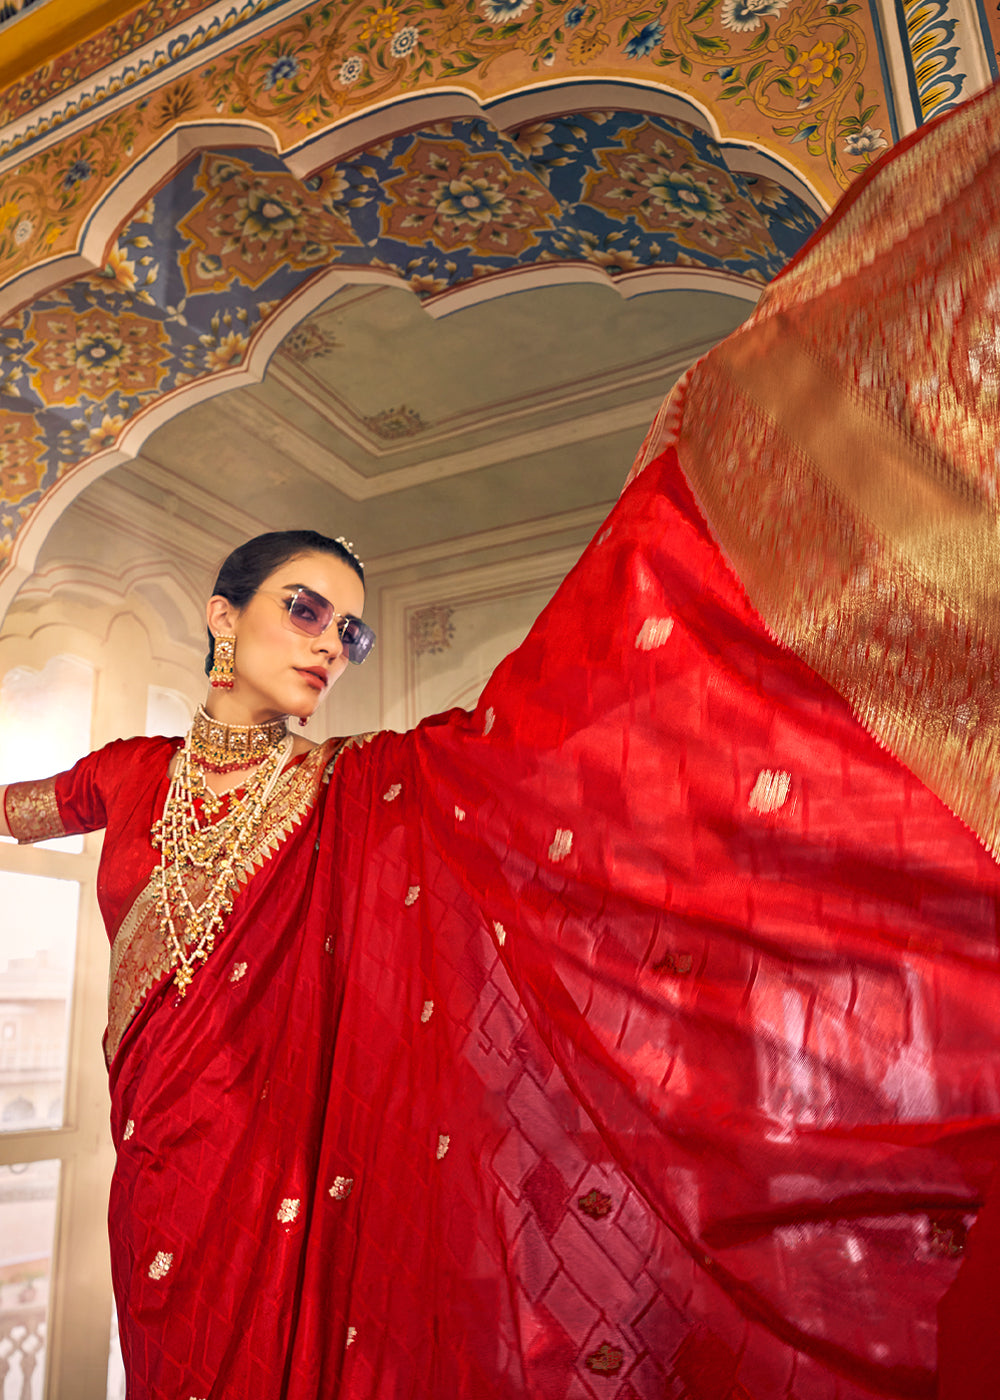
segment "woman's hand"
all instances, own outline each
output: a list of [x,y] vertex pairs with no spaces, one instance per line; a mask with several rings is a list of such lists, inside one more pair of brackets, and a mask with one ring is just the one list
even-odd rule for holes
[[11,837],[12,833],[7,822],[5,805],[6,793],[6,786],[0,786],[0,837]]

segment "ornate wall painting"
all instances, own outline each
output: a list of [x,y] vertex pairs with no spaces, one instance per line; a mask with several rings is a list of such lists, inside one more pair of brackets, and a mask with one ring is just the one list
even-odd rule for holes
[[919,125],[951,109],[998,77],[997,40],[991,32],[988,12],[980,0],[898,0],[902,63],[898,86],[906,91],[914,118],[914,125]]
[[[716,276],[759,287],[803,241],[821,210],[886,147],[899,131],[878,8],[849,0],[688,0],[643,10],[614,0],[401,0],[397,3],[282,0],[150,0],[0,93],[0,577],[18,553],[27,565],[25,521],[35,538],[71,477],[73,489],[127,455],[186,397],[209,394],[260,370],[277,339],[338,275],[406,281],[427,303],[555,264],[625,282],[658,270],[699,285]],[[966,79],[938,0],[914,9],[905,40],[927,112],[956,99]],[[533,104],[537,119],[505,134],[475,112],[511,113],[513,101]],[[594,81],[633,112],[580,111],[578,100]],[[693,124],[640,113],[668,101],[698,117]],[[427,110],[452,119],[445,126],[394,134]]]
[[[717,135],[771,152],[797,172],[826,206],[889,140],[874,22],[863,4],[775,0],[687,0],[646,11],[612,0],[570,6],[550,0],[469,0],[459,3],[290,5],[258,0],[203,7],[192,0],[150,0],[101,35],[0,92],[0,277],[5,282],[33,263],[77,248],[87,216],[128,169],[162,145],[164,134],[203,123],[239,123],[256,131],[255,143],[295,155],[299,173],[322,132],[342,129],[339,155],[349,148],[355,119],[420,94],[437,94],[444,116],[538,88],[559,88],[592,77],[683,95]],[[317,146],[316,165],[333,158]],[[26,236],[26,221],[34,221],[38,237]],[[168,172],[159,167],[149,184]]]
[[257,377],[281,335],[332,290],[331,277],[403,282],[429,304],[497,278],[565,264],[576,275],[631,278],[659,271],[718,278],[727,286],[743,284],[751,299],[815,227],[818,217],[795,194],[764,178],[730,172],[719,144],[693,126],[634,113],[589,112],[503,133],[481,119],[446,123],[392,137],[302,181],[273,153],[247,149],[196,154],[158,192],[139,207],[113,244],[103,267],[38,297],[0,323],[0,467],[4,499],[0,514],[0,560],[20,575],[30,562],[20,533],[30,518],[38,539],[46,516],[108,465],[133,456],[148,433],[186,398],[220,391],[236,380]]

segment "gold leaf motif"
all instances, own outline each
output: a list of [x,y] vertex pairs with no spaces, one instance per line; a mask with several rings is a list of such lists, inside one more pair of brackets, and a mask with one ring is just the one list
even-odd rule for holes
[[337,1176],[332,1184],[329,1188],[328,1194],[335,1200],[345,1200],[350,1196],[354,1183],[354,1178],[345,1176]]
[[423,1004],[420,1017],[421,1023],[426,1024],[430,1020],[434,1010],[434,1004],[433,1000],[426,1000]]
[[495,721],[495,712],[493,707],[488,707],[485,713],[483,733],[487,735],[491,732]]
[[782,807],[787,801],[790,789],[791,775],[783,771],[765,770],[759,773],[748,799],[748,806],[751,811],[763,814],[774,812]]
[[248,966],[247,962],[239,962],[234,965],[230,975],[229,982],[235,983],[241,980],[246,973]]
[[554,861],[562,860],[572,851],[573,833],[570,829],[557,829],[555,836],[549,848],[549,857]]
[[436,1153],[437,1160],[442,1160],[449,1150],[450,1144],[450,1135],[441,1134],[438,1138]]
[[135,1125],[134,1120],[130,1118],[126,1123],[123,1132],[123,1141],[127,1141],[131,1139],[134,1133]]
[[454,814],[457,821],[461,822],[465,820],[466,816],[465,810],[456,805],[454,809]]
[[173,1252],[159,1251],[154,1257],[148,1269],[148,1275],[151,1279],[159,1280],[166,1276],[172,1265],[174,1257]]
[[277,1220],[281,1223],[291,1223],[296,1219],[299,1213],[301,1201],[297,1198],[286,1198],[282,1200],[277,1212]]
[[504,925],[498,921],[494,921],[493,928],[500,946],[504,945],[507,935]]
[[419,885],[414,885],[409,887],[403,903],[408,907],[413,905],[419,897],[420,891]]
[[671,635],[674,626],[673,619],[668,617],[656,618],[651,617],[645,620],[635,642],[636,649],[650,651],[663,645]]
[[399,783],[393,783],[383,795],[383,801],[388,803],[393,801],[402,792],[402,785]]
[[357,1333],[357,1329],[353,1326],[348,1326],[345,1347],[350,1347],[356,1339]]

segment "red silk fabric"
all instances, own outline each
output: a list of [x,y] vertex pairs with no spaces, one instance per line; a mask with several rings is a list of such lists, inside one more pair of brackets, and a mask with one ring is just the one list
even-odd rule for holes
[[[717,546],[668,446],[638,476],[522,647],[497,670],[473,715],[456,712],[342,754],[306,811],[238,897],[224,937],[182,1001],[164,978],[136,1012],[110,1067],[117,1163],[110,1209],[112,1256],[131,1400],[270,1397],[298,1400],[849,1400],[938,1394],[938,1308],[943,1310],[941,1400],[987,1400],[995,1377],[979,1349],[993,1316],[1000,1078],[996,1057],[998,869],[977,838],[857,722],[844,699],[767,632]],[[93,755],[56,786],[66,829],[108,824],[100,893],[110,929],[118,927],[152,867],[148,828],[163,799],[170,743],[138,740]]]
[[[668,452],[635,481],[523,646],[494,675],[474,715],[453,714],[344,753],[308,815],[239,896],[225,937],[182,1001],[162,983],[138,1012],[112,1065],[113,1129],[119,1155],[111,1201],[112,1253],[131,1398],[279,1396],[374,1400],[526,1396],[762,1400],[934,1395],[936,1306],[958,1271],[965,1236],[993,1166],[1000,1091],[993,1063],[998,869],[973,836],[858,725],[841,699],[765,633],[724,563]],[[161,794],[170,745],[138,740],[90,760],[89,785],[113,832],[103,862],[141,846],[149,804],[120,779],[141,770],[150,794]]]

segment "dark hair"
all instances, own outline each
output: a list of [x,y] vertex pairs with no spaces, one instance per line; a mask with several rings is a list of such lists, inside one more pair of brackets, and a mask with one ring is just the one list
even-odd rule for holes
[[[213,595],[221,595],[238,609],[242,609],[250,600],[267,577],[285,563],[305,553],[325,553],[335,556],[351,567],[364,585],[364,567],[346,544],[312,530],[290,530],[262,534],[241,545],[228,556],[220,568],[213,590]],[[214,658],[214,638],[209,631],[205,672],[210,674]]]

